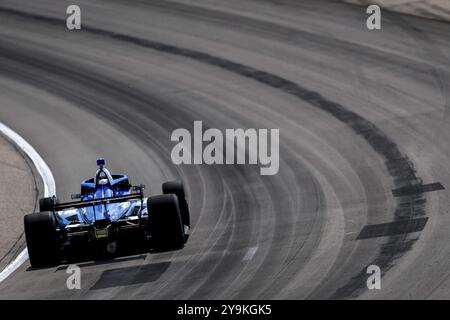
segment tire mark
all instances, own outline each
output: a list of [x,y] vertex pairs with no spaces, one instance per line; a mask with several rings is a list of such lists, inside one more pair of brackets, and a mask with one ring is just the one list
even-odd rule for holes
[[[146,127],[143,114],[137,119],[131,120],[117,112],[109,105],[105,106],[99,103],[88,102],[91,95],[100,93],[118,100],[123,101],[123,105],[127,105],[137,113],[140,107],[151,107],[155,109],[151,116],[158,123],[162,123],[171,126],[171,121],[175,121],[172,114],[168,115],[159,108],[163,105],[166,109],[168,104],[156,103],[156,97],[152,97],[136,88],[129,87],[124,84],[113,79],[107,79],[79,66],[76,71],[69,67],[60,60],[54,59],[50,62],[40,58],[38,54],[24,53],[24,49],[13,49],[14,45],[6,41],[0,41],[0,69],[11,77],[61,96],[72,101],[77,105],[99,115],[120,127],[129,128],[134,127],[136,141],[151,141],[153,151],[158,150],[163,147],[158,145],[156,141],[164,141],[163,137],[157,137],[154,130],[150,130],[152,134],[142,128]],[[226,248],[223,252],[233,252],[250,242],[252,225],[240,223],[240,227],[234,226],[241,220],[249,219],[249,215],[254,217],[257,210],[256,204],[249,204],[245,201],[235,201],[241,203],[231,209],[232,215],[227,218],[222,215],[231,211],[223,209],[214,227],[210,230],[208,238],[203,241],[214,242],[210,245],[206,246],[201,255],[205,256],[226,244]],[[226,271],[230,270],[233,265],[234,256],[223,254],[219,260],[207,259],[197,259],[198,254],[190,257],[190,266],[185,263],[170,277],[175,279],[177,274],[188,273],[193,276],[184,276],[184,283],[195,281],[198,274],[205,274],[203,263],[214,269],[222,268],[221,264],[227,265]],[[224,175],[223,185],[236,185],[236,181],[241,181],[239,185],[243,185],[242,181],[248,181],[252,177],[241,166],[227,167],[228,173]],[[229,199],[250,199],[252,190],[239,191],[236,187],[226,189],[230,191]],[[69,85],[73,80],[73,84],[81,83],[93,91],[83,97],[72,91],[73,85]],[[192,123],[194,119],[187,111],[179,111],[187,125]],[[162,298],[166,296],[164,287],[171,285],[170,279],[166,279],[166,283],[155,294],[161,293]],[[215,174],[219,173],[216,167],[206,167],[208,174]],[[215,282],[219,279],[218,275],[223,277],[228,276],[223,269],[213,278]],[[26,72],[20,72],[13,63],[26,67]],[[28,71],[34,69],[38,70],[33,74],[39,74],[43,78],[35,78]],[[124,296],[124,292],[120,291],[114,297]],[[176,290],[171,290],[169,297],[173,297]],[[238,260],[234,264],[240,267],[242,261]],[[53,75],[52,79],[47,78],[46,72]],[[220,225],[224,229],[214,232]],[[242,213],[236,218],[235,211]],[[212,238],[213,234],[220,237]],[[159,150],[162,154],[167,151]],[[211,177],[207,180],[215,181]],[[183,290],[180,294],[187,294]],[[164,128],[164,132],[170,129]],[[125,296],[130,294],[126,291]],[[62,82],[66,86],[61,86]],[[186,267],[191,268],[186,271]],[[196,283],[191,283],[189,287]],[[7,59],[3,62],[3,58]]]
[[[91,34],[110,38],[168,54],[183,57],[226,70],[235,74],[258,82],[296,97],[312,105],[334,117],[346,125],[357,135],[366,141],[374,151],[384,158],[386,168],[392,178],[396,188],[422,185],[422,179],[417,176],[414,166],[407,156],[403,155],[396,143],[374,124],[361,116],[342,105],[328,99],[318,92],[306,88],[294,82],[268,72],[263,71],[238,63],[202,52],[154,41],[105,30],[94,27],[83,25],[83,31]],[[406,235],[390,236],[387,243],[381,246],[379,254],[371,264],[379,265],[384,275],[393,265],[394,260],[410,249],[416,239],[411,239]],[[426,199],[422,194],[405,197],[399,200],[394,215],[393,222],[400,220],[409,220],[425,215],[425,207]],[[360,290],[365,289],[366,281],[365,265],[356,276],[347,284],[336,291],[331,298],[341,298],[358,295]],[[65,24],[63,19],[53,18],[0,7],[1,12],[60,26]]]
[[426,34],[427,33],[405,19],[401,18],[398,21],[399,26],[413,38],[417,44],[417,48],[421,48],[425,59],[428,58],[429,61],[435,64],[429,63],[428,68],[428,73],[435,79],[437,87],[442,97],[442,104],[444,109],[442,118],[436,128],[434,137],[435,141],[439,141],[439,138],[442,134],[442,128],[445,128],[445,124],[449,123],[450,111],[450,97],[448,93],[450,88],[450,81],[447,75],[443,72],[441,68],[435,66],[436,62],[443,65],[448,65],[448,60],[431,38]]

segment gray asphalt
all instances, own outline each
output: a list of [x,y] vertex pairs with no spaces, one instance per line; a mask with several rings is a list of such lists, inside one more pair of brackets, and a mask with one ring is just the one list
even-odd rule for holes
[[[450,186],[449,149],[450,24],[383,12],[383,31],[368,31],[365,27],[366,9],[338,2],[318,1],[132,1],[77,1],[82,9],[82,31],[68,32],[65,26],[65,10],[70,1],[1,1],[0,6],[0,120],[18,132],[38,150],[55,174],[58,196],[64,200],[79,189],[79,181],[93,173],[96,156],[105,156],[112,171],[129,173],[132,182],[147,184],[149,194],[159,193],[162,181],[181,177],[187,185],[194,229],[186,247],[179,251],[118,258],[113,261],[80,263],[82,270],[82,290],[67,290],[65,266],[33,271],[27,262],[0,286],[0,298],[77,299],[182,299],[285,299],[384,299],[450,298],[448,191],[414,192],[395,198],[391,190],[435,183]],[[171,161],[171,132],[177,128],[192,128],[194,120],[202,120],[206,128],[280,128],[280,173],[274,176],[260,176],[257,166],[174,166]],[[382,267],[382,290],[367,290],[365,269],[372,264]]]

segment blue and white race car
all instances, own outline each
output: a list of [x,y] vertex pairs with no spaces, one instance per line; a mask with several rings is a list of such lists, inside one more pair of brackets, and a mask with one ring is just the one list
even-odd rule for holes
[[31,267],[45,267],[59,264],[64,260],[69,260],[78,254],[95,253],[103,253],[109,255],[117,254],[125,247],[143,247],[160,251],[182,248],[187,240],[190,226],[190,217],[188,204],[182,182],[176,181],[167,182],[162,185],[163,194],[146,198],[143,193],[146,186],[132,186],[126,175],[112,175],[105,167],[105,160],[101,158],[97,160],[98,169],[94,177],[81,183],[81,194],[72,195],[73,202],[59,203],[55,197],[40,199],[40,212],[29,214],[24,217],[25,233]]

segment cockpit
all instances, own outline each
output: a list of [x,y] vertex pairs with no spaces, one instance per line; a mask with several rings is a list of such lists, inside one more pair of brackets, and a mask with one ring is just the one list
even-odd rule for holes
[[81,194],[82,198],[113,196],[126,194],[129,193],[131,186],[128,180],[128,177],[124,175],[112,175],[109,170],[105,168],[105,160],[102,158],[97,159],[97,164],[98,168],[94,177],[90,179],[86,180],[81,183]]

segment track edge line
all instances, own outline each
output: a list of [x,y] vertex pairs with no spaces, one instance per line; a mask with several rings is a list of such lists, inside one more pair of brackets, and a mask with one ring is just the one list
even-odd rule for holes
[[[31,160],[42,179],[44,186],[44,196],[47,197],[52,195],[56,195],[56,189],[54,177],[50,169],[44,160],[32,146],[24,139],[20,135],[4,124],[0,122],[0,132],[4,135],[26,154]],[[12,262],[5,267],[0,273],[0,284],[23,264],[28,258],[28,252],[26,246]]]

